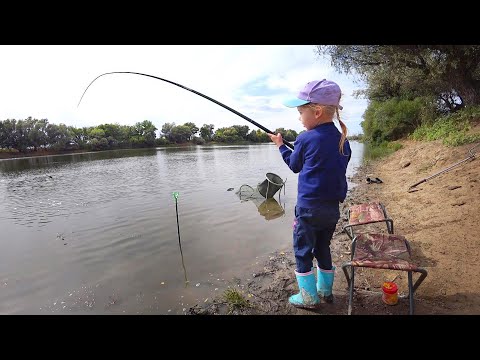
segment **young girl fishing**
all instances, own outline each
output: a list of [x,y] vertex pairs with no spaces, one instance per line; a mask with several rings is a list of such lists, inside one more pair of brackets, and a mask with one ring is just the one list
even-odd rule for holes
[[[351,150],[347,137],[347,129],[344,123],[340,120],[339,111],[343,109],[340,105],[341,89],[335,82],[324,79],[308,82],[295,98],[283,102],[286,107],[296,107],[300,115],[300,120],[307,131],[300,134],[295,141],[294,152],[284,145],[281,134],[269,134],[270,139],[277,145],[284,161],[294,173],[298,173],[298,191],[293,228],[293,245],[296,263],[295,274],[300,292],[289,298],[289,302],[296,307],[311,309],[317,308],[322,297],[326,302],[333,302],[332,291],[335,269],[332,263],[330,244],[335,228],[340,216],[339,204],[345,200],[347,191],[346,171],[351,155]],[[339,131],[333,122],[334,114],[339,122],[342,132]],[[313,264],[314,256],[317,261],[318,270],[316,279]]]

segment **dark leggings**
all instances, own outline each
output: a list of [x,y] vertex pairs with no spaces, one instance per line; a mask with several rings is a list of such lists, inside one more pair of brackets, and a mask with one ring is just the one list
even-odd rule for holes
[[293,226],[293,244],[296,261],[296,268],[297,272],[304,273],[309,272],[313,265],[313,258],[316,258],[320,268],[324,270],[332,270],[332,262],[330,248],[330,242],[340,216],[338,201],[332,203],[326,203],[319,208],[311,209],[302,208],[297,206],[295,208],[295,218]]

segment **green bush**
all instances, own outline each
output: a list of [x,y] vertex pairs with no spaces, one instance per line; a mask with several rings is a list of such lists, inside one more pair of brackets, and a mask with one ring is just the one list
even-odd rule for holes
[[480,106],[474,106],[457,112],[440,117],[433,123],[425,123],[414,131],[410,138],[414,140],[422,140],[426,141],[441,140],[446,146],[457,146],[474,142],[480,140],[480,134],[470,134],[471,126],[472,122],[480,120]]
[[433,99],[425,97],[419,97],[412,100],[396,98],[393,98],[383,102],[376,101],[372,101],[365,112],[364,116],[364,120],[361,125],[364,131],[365,139],[378,145],[385,141],[392,141],[400,139],[412,133],[421,123],[431,121],[434,117]]

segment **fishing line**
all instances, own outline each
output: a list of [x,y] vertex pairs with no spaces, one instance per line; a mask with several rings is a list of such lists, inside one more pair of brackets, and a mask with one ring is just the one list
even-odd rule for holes
[[189,282],[187,279],[187,275],[185,266],[184,261],[182,249],[181,244],[180,235],[179,222],[178,211],[178,207],[177,200],[179,196],[179,193],[177,192],[174,192],[172,193],[174,200],[175,198],[176,217],[177,223],[177,228],[179,244],[180,251],[183,269],[184,269],[185,283],[185,285],[186,287]]
[[[147,74],[136,72],[125,72],[110,72],[104,73],[96,77],[87,87],[81,97],[79,102],[77,106],[78,107],[84,96],[89,87],[93,84],[93,82],[102,76],[110,74],[133,74],[140,75],[153,78],[164,81],[171,84],[175,85],[186,90],[194,93],[206,99],[211,101],[220,106],[232,112],[253,124],[267,133],[276,135],[275,133],[241,113],[222,103],[210,97],[199,92],[169,80],[155,76]],[[294,150],[294,146],[290,143],[284,140],[283,139],[284,144],[292,150]]]

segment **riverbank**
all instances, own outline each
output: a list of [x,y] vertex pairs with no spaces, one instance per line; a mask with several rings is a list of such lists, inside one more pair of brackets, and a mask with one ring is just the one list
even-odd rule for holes
[[4,151],[0,151],[0,159],[12,159],[32,157],[46,156],[57,155],[65,155],[77,153],[84,153],[88,151],[84,150],[69,150],[64,151],[44,150],[40,150],[34,151],[24,153],[16,151],[8,152]]
[[[440,141],[420,142],[403,140],[403,148],[385,158],[360,167],[351,181],[357,185],[350,191],[341,209],[343,215],[350,205],[378,200],[383,203],[394,222],[395,233],[405,236],[411,243],[413,261],[428,271],[428,275],[415,294],[415,314],[421,315],[434,314],[480,314],[480,299],[477,288],[477,280],[480,276],[480,240],[478,236],[478,225],[480,221],[480,169],[479,165],[480,147],[477,147],[477,157],[447,172],[416,186],[416,191],[408,192],[410,186],[468,157],[468,151],[475,144],[470,144],[453,148],[444,146]],[[252,275],[247,279],[238,279],[233,286],[247,302],[238,301],[238,306],[220,296],[211,298],[206,303],[195,305],[188,310],[188,314],[228,314],[325,315],[342,315],[347,313],[348,294],[347,284],[340,264],[349,259],[350,249],[350,239],[340,231],[346,219],[341,217],[331,245],[333,262],[337,265],[333,290],[335,299],[333,304],[323,304],[319,310],[311,311],[295,308],[288,303],[288,297],[298,291],[294,273],[294,257],[291,248],[281,249],[270,255],[267,261],[251,269]],[[402,299],[394,306],[385,305],[381,299],[381,286],[384,281],[395,279],[401,296],[408,293],[406,272],[383,271],[361,268],[356,273],[356,290],[353,303],[353,313],[367,315],[408,314],[408,298]],[[379,177],[384,183],[366,183],[366,177]],[[367,230],[384,231],[385,226],[371,225]],[[414,282],[419,277],[415,273]]]

